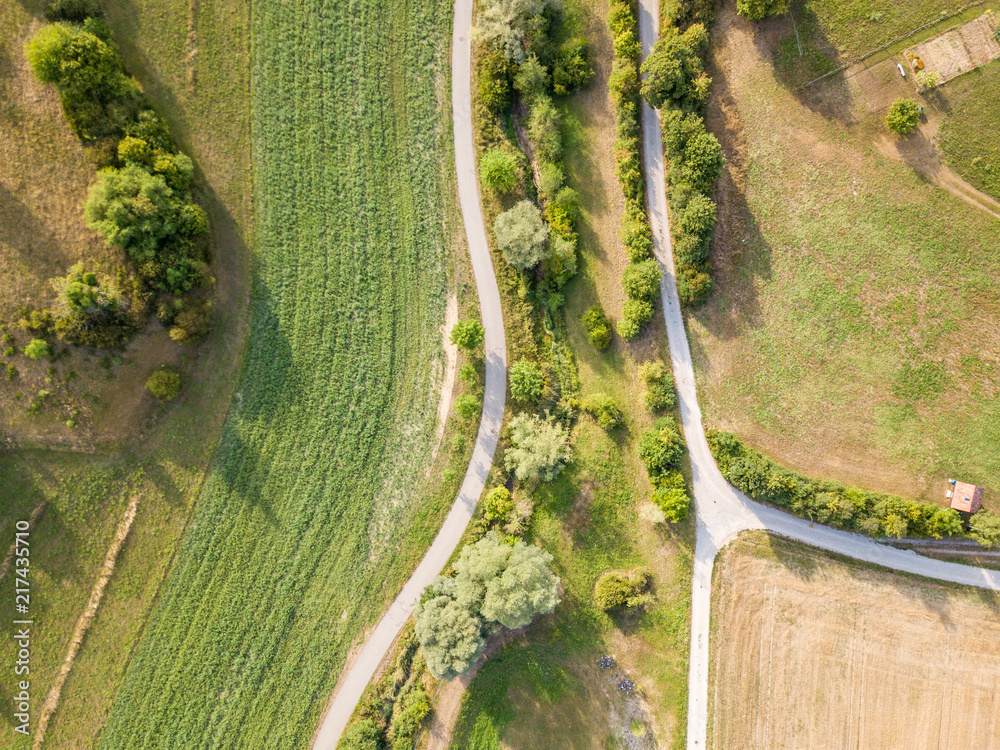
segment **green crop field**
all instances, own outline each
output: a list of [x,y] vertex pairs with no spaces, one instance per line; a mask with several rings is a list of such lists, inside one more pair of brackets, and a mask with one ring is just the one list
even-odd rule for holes
[[216,459],[183,543],[111,711],[98,745],[105,748],[184,747],[302,748],[306,745],[350,647],[362,629],[376,618],[434,532],[435,523],[411,523],[428,509],[415,502],[430,456],[437,398],[428,363],[440,354],[449,258],[445,230],[449,134],[447,99],[451,2],[296,3],[284,1],[253,4],[252,109],[255,179],[255,259],[250,346]]
[[950,82],[943,92],[951,106],[942,130],[942,146],[950,166],[977,188],[1000,199],[1000,126],[1000,60]]

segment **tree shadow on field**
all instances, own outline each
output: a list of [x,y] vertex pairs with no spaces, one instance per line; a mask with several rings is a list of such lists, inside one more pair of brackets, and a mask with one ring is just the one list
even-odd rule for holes
[[852,99],[846,77],[849,70],[837,71],[838,66],[850,61],[841,58],[836,47],[823,30],[809,0],[795,0],[788,14],[753,25],[753,42],[762,59],[771,59],[773,79],[791,93],[800,104],[828,119],[846,122],[854,121]]
[[[50,266],[50,258],[59,257],[59,246],[55,237],[43,222],[39,220],[25,204],[4,185],[0,183],[0,227],[4,227],[5,241],[17,254],[33,268]],[[57,270],[46,274],[52,276],[59,274]]]

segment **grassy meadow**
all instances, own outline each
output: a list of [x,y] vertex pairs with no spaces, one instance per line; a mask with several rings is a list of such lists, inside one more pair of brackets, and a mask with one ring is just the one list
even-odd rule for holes
[[[625,298],[620,277],[628,260],[617,236],[626,204],[614,172],[615,123],[607,85],[612,60],[611,37],[606,24],[607,2],[566,4],[569,26],[587,37],[596,74],[589,87],[560,102],[568,182],[580,195],[579,273],[564,286],[567,331],[579,375],[581,401],[602,392],[622,405],[626,425],[607,435],[590,416],[581,415],[574,432],[574,459],[559,478],[534,490],[535,512],[526,539],[554,555],[553,567],[566,589],[554,614],[537,619],[525,633],[490,657],[470,684],[462,704],[450,747],[457,748],[528,750],[551,746],[555,736],[561,748],[619,748],[631,725],[663,747],[681,747],[684,739],[693,521],[669,527],[651,522],[640,514],[653,491],[635,448],[636,437],[654,421],[642,402],[639,365],[654,358],[668,361],[662,317],[657,316],[641,337],[626,343],[616,335],[610,349],[601,354],[589,341],[579,318],[588,307],[599,302],[613,319],[619,319]],[[654,576],[656,602],[641,613],[607,615],[593,604],[593,587],[604,570],[639,566],[647,566]],[[625,674],[638,684],[640,697],[624,698],[616,685]],[[602,672],[595,662],[605,653],[615,656],[617,668]]]
[[433,445],[437,391],[428,364],[440,358],[451,239],[443,226],[450,197],[447,102],[451,3],[372,3],[255,3],[251,19],[255,203],[255,252],[251,343],[216,459],[179,552],[114,703],[97,747],[156,747],[168,735],[174,747],[302,747],[308,742],[352,643],[378,617],[433,534],[450,496],[417,503]]
[[996,61],[949,82],[942,92],[950,107],[950,111],[942,127],[941,145],[950,166],[978,189],[1000,200],[1000,140],[997,136],[1000,130],[1000,62]]
[[769,61],[754,45],[752,28],[740,24],[715,48],[716,84],[727,89],[725,110],[715,109],[715,120],[728,147],[729,169],[722,187],[729,195],[713,257],[723,276],[712,303],[688,320],[707,425],[732,431],[775,460],[805,474],[943,503],[946,477],[957,476],[984,485],[992,498],[1000,491],[1000,392],[996,380],[1000,361],[1000,305],[995,280],[1000,269],[1000,229],[996,220],[932,185],[904,163],[889,156],[888,136],[880,115],[851,126],[809,110],[776,81]]

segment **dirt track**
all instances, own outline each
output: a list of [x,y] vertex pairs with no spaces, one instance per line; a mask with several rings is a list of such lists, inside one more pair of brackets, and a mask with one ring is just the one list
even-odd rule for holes
[[753,541],[738,541],[720,555],[716,618],[721,627],[715,636],[713,666],[714,729],[709,748],[902,748],[936,750],[1000,747],[1000,692],[996,688],[996,676],[1000,671],[1000,597],[990,593],[977,598],[943,586],[835,562],[812,550],[759,536]]

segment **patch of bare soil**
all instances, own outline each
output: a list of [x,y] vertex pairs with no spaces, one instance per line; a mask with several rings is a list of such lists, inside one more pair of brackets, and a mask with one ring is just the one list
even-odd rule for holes
[[997,595],[924,582],[883,571],[835,561],[813,550],[756,534],[732,544],[720,557],[714,619],[717,626],[713,678],[714,720],[710,748],[900,748],[935,750],[1000,747],[1000,693],[995,686],[1000,664],[1000,599]]

